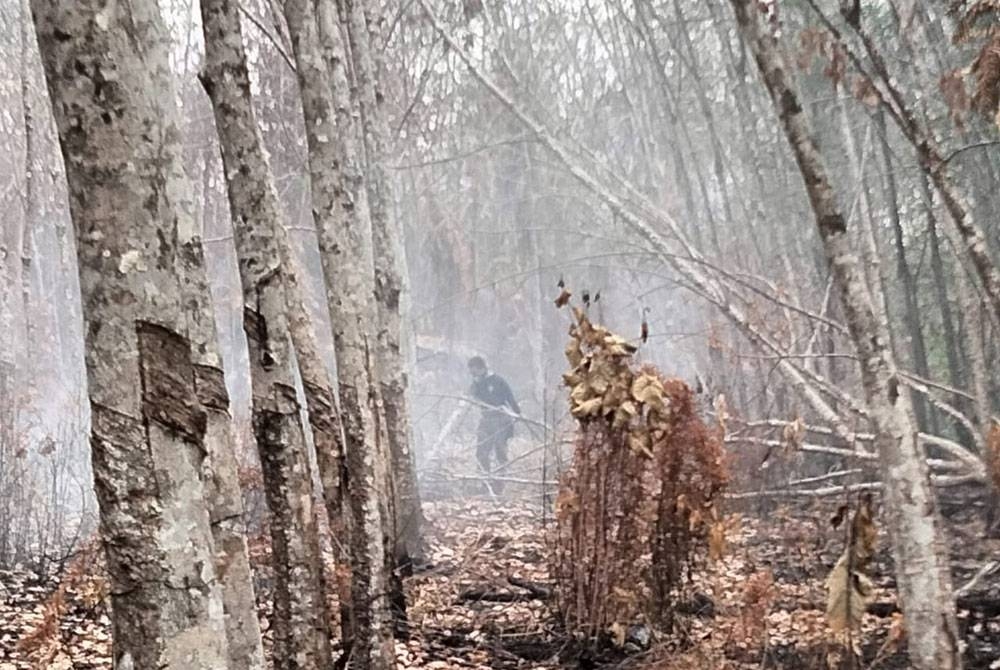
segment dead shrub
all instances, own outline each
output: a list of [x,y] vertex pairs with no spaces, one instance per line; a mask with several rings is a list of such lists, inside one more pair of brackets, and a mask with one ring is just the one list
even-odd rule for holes
[[722,528],[716,502],[726,480],[719,429],[707,427],[697,415],[693,392],[680,380],[663,378],[653,367],[633,365],[634,346],[602,326],[591,324],[585,313],[576,308],[566,353],[571,369],[563,378],[570,391],[571,410],[579,424],[572,466],[562,478],[557,503],[557,524],[553,568],[561,614],[569,630],[594,638],[607,633],[613,640],[631,625],[644,624],[660,630],[671,628],[673,610],[684,579],[697,556],[706,553],[712,528]]

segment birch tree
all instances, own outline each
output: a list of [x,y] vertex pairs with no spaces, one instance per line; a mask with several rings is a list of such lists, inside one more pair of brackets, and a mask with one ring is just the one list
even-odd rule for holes
[[[297,292],[298,303],[292,302],[287,276],[293,273],[287,241],[283,241],[282,219],[253,109],[238,4],[224,0],[205,0],[201,5],[206,53],[202,82],[212,101],[221,148],[243,292],[245,329],[251,367],[253,426],[261,461],[265,492],[269,509],[275,579],[274,600],[274,667],[305,670],[327,668],[332,662],[329,631],[329,616],[323,584],[320,544],[313,504],[312,479],[296,389],[292,329],[286,315],[291,308],[303,309]],[[324,432],[319,432],[318,449],[327,450]]]
[[909,655],[914,667],[924,670],[942,670],[962,667],[949,569],[941,541],[936,500],[930,488],[926,463],[918,439],[908,395],[901,390],[889,344],[889,330],[876,314],[857,255],[850,247],[847,225],[839,206],[824,162],[774,36],[760,25],[757,5],[749,0],[731,0],[740,29],[750,46],[802,176],[830,268],[839,289],[846,320],[858,354],[870,419],[883,477],[888,514],[888,526],[894,554],[899,595],[907,626]]
[[112,593],[113,653],[116,668],[223,668],[229,663],[222,590],[216,571],[211,519],[206,503],[207,480],[221,475],[207,450],[209,414],[226,407],[219,393],[221,370],[203,365],[210,351],[194,352],[188,317],[198,245],[180,158],[180,135],[172,80],[167,57],[168,42],[156,2],[142,0],[128,5],[37,0],[31,5],[67,174],[71,212],[76,233],[85,322],[93,468]]

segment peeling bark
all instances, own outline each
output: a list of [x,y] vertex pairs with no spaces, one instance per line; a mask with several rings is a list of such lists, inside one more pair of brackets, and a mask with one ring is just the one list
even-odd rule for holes
[[[32,9],[66,169],[72,217],[76,232],[86,337],[86,358],[91,406],[93,467],[112,590],[113,652],[115,667],[207,670],[227,667],[229,659],[225,610],[230,586],[235,584],[245,602],[253,601],[242,538],[237,546],[213,544],[213,523],[221,520],[205,501],[216,495],[220,481],[235,487],[235,469],[227,470],[228,402],[217,357],[211,313],[193,314],[207,299],[199,242],[188,207],[191,200],[180,157],[181,134],[167,55],[169,44],[157,4],[149,0],[120,4],[33,0]],[[217,549],[234,560],[217,560]]]
[[807,191],[830,267],[839,289],[847,323],[858,354],[883,480],[889,530],[895,561],[900,602],[907,624],[909,657],[914,667],[923,670],[946,670],[961,667],[953,596],[947,558],[940,541],[940,522],[923,452],[919,444],[908,394],[900,392],[886,327],[880,322],[865,287],[863,270],[849,243],[845,218],[839,210],[826,168],[773,36],[760,26],[752,0],[731,0],[740,30],[746,37],[796,160]]
[[350,548],[352,568],[352,613],[355,618],[350,663],[357,668],[391,668],[395,663],[389,614],[384,531],[385,465],[379,442],[379,414],[372,334],[376,324],[371,227],[363,173],[360,168],[351,110],[340,93],[349,90],[343,59],[329,67],[320,45],[316,4],[310,0],[288,0],[284,7],[295,56],[307,137],[313,213],[319,238],[337,361],[339,395],[343,419],[348,485],[346,492],[350,513]]
[[[266,497],[271,514],[270,523],[275,574],[274,653],[275,668],[311,670],[329,667],[332,661],[319,537],[312,505],[313,495],[305,438],[295,391],[293,340],[305,338],[299,359],[314,427],[318,457],[326,490],[339,504],[339,427],[332,402],[315,400],[330,383],[315,377],[323,362],[318,357],[315,334],[304,307],[291,252],[282,223],[283,219],[253,108],[238,5],[228,0],[204,0],[201,4],[206,47],[206,61],[201,80],[212,101],[221,146],[244,300],[244,328],[248,341],[253,393],[253,425],[261,460]],[[298,312],[298,319],[289,319],[288,314]],[[331,476],[337,485],[326,485]]]

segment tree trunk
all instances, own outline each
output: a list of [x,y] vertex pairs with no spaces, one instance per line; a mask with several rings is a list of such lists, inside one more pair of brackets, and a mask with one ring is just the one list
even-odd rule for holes
[[383,514],[387,468],[379,442],[377,383],[373,358],[377,344],[369,334],[376,332],[376,312],[374,304],[374,265],[367,195],[351,118],[352,109],[342,103],[348,83],[343,59],[329,67],[320,47],[315,3],[310,0],[288,0],[284,6],[297,66],[307,138],[313,213],[318,233],[335,347],[349,489],[345,492],[350,506],[350,550],[352,562],[352,613],[355,618],[351,652],[353,668],[391,668],[396,663],[390,624],[385,548],[386,525],[390,520]]
[[[917,282],[907,260],[901,220],[898,192],[883,113],[879,112],[874,119],[877,125],[881,155],[883,160],[888,211],[893,229],[897,271],[897,279],[901,282],[904,295],[904,316],[915,372],[924,379],[930,379],[930,371],[925,342],[921,326]],[[928,405],[923,397],[911,393],[920,429],[926,433],[931,425],[936,425],[932,409]]]
[[756,6],[751,0],[731,0],[741,32],[749,43],[803,177],[831,269],[838,285],[847,323],[860,360],[862,376],[883,477],[888,514],[888,525],[893,547],[901,606],[907,623],[910,660],[914,667],[923,670],[947,670],[961,667],[953,598],[946,556],[942,551],[936,502],[930,487],[927,468],[917,437],[908,396],[900,391],[888,342],[888,333],[876,316],[869,294],[865,291],[863,271],[849,246],[847,227],[828,178],[826,168],[778,50],[776,40],[759,25]]
[[389,132],[379,89],[379,66],[372,38],[378,34],[374,19],[367,16],[370,8],[364,0],[342,0],[342,16],[346,19],[360,107],[368,171],[367,180],[375,266],[375,293],[379,325],[378,352],[379,387],[384,408],[390,460],[395,490],[395,546],[397,562],[405,563],[424,554],[421,532],[423,518],[412,449],[410,420],[401,313],[406,296],[405,273],[406,264],[401,223],[392,216],[392,183],[386,168]]
[[[322,562],[305,434],[295,390],[295,372],[290,324],[286,314],[292,308],[286,274],[291,273],[288,244],[281,241],[284,235],[281,212],[253,110],[238,5],[228,0],[204,0],[201,4],[206,54],[202,82],[212,101],[221,148],[242,287],[244,307],[244,329],[247,337],[251,369],[253,422],[269,509],[275,582],[274,597],[274,662],[276,668],[314,670],[329,667],[332,661]],[[234,667],[245,667],[234,660]]]
[[76,230],[87,345],[86,356],[90,396],[92,460],[112,592],[113,658],[116,667],[207,670],[227,667],[228,657],[222,595],[216,572],[205,481],[217,475],[206,450],[208,415],[199,400],[217,384],[203,385],[208,370],[195,363],[183,301],[189,297],[177,274],[185,250],[179,247],[194,238],[194,222],[184,206],[191,198],[182,175],[181,138],[168,55],[169,43],[156,2],[144,0],[123,4],[32,0],[32,9],[66,168],[72,217]]
[[[927,231],[931,255],[931,267],[934,283],[935,297],[941,318],[950,384],[957,389],[963,389],[967,385],[964,379],[962,360],[957,324],[957,320],[953,314],[941,251],[941,233],[938,229],[932,194],[926,177],[921,175],[921,192],[927,217]],[[955,422],[958,435],[964,435],[964,443],[971,446],[979,436],[966,434],[960,422]]]

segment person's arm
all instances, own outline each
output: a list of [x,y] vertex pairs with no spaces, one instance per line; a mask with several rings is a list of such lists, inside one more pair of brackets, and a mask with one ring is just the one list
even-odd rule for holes
[[521,415],[521,411],[510,387],[506,380],[501,380],[503,387],[503,391],[505,398],[505,402],[515,414]]

